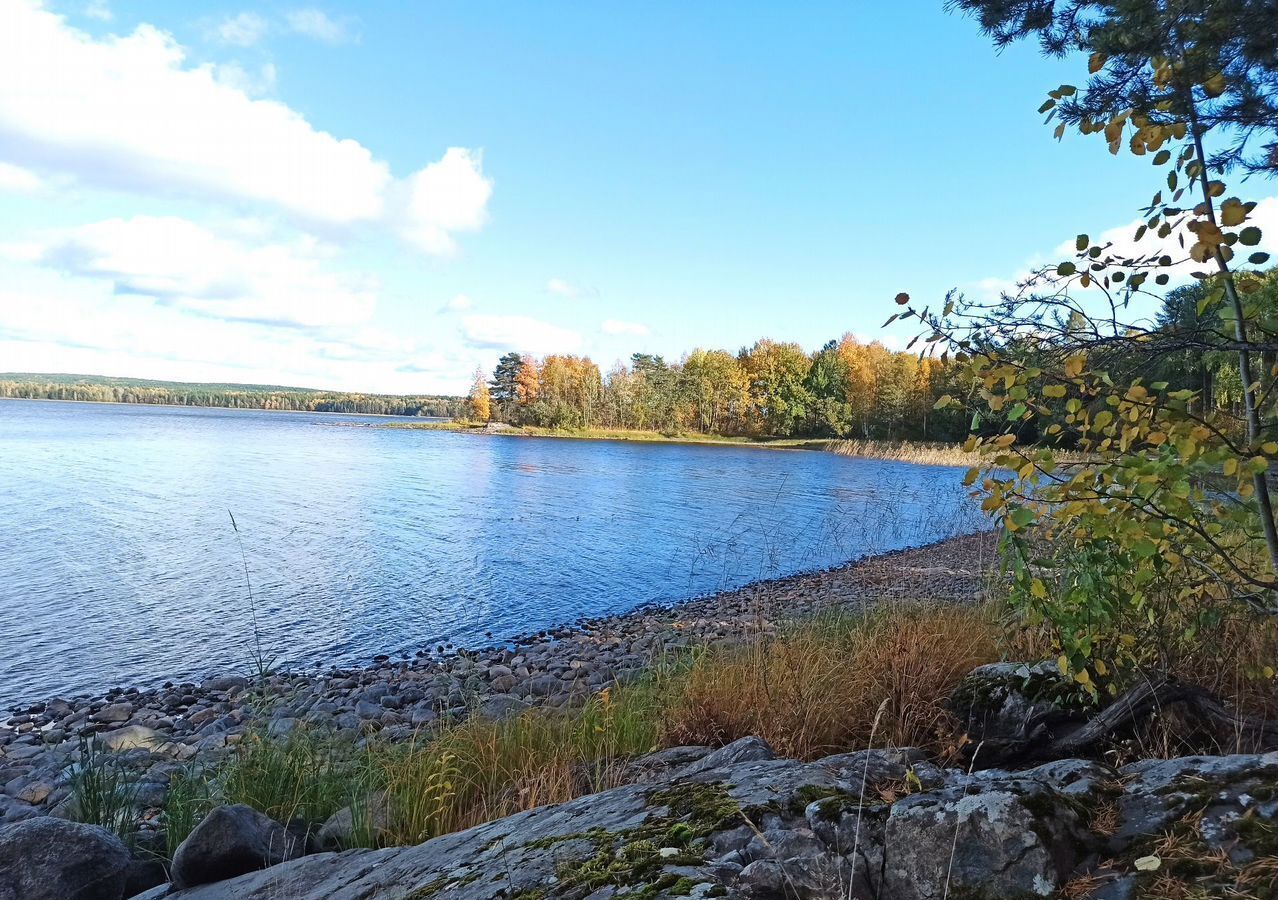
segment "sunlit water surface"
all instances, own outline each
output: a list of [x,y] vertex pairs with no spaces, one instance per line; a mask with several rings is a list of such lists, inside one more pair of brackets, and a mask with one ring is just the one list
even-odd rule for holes
[[827,567],[876,552],[917,545],[980,527],[979,514],[963,496],[959,470],[754,448],[495,437],[349,425],[386,424],[384,418],[295,413],[0,400],[0,705],[245,668],[254,632],[241,552],[228,510],[238,523],[265,654],[288,667],[366,661],[377,653],[409,653],[445,640],[473,644],[637,606],[701,595],[764,578]]

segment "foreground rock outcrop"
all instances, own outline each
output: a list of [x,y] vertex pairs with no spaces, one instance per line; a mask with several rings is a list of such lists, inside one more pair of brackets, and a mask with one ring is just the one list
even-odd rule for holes
[[[1116,770],[1091,760],[1059,760],[1022,771],[941,769],[915,750],[875,750],[843,754],[808,763],[773,758],[765,743],[750,737],[718,750],[687,747],[663,751],[631,765],[632,784],[516,815],[407,848],[317,853],[281,862],[302,847],[289,844],[286,828],[233,809],[215,811],[200,829],[216,837],[191,841],[175,868],[191,887],[161,886],[139,896],[177,900],[371,900],[375,898],[649,898],[683,896],[844,900],[925,900],[1063,896],[1103,899],[1168,896],[1168,878],[1193,887],[1199,896],[1270,897],[1278,893],[1278,753],[1147,761]],[[84,848],[97,839],[66,823],[42,825],[25,822],[0,831],[0,848],[30,846],[36,828],[77,829],[49,837],[47,846],[80,848],[68,854],[45,851],[15,865],[13,852],[0,858],[0,885],[18,871],[23,885],[70,885],[63,893],[0,893],[1,898],[60,896],[120,900],[122,857],[104,842],[101,866],[84,868]],[[74,893],[86,871],[112,873],[98,893]],[[208,882],[227,858],[254,871]],[[192,870],[207,883],[190,884]]]

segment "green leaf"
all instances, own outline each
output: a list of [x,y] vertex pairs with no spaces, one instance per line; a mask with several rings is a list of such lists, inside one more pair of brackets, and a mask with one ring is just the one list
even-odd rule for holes
[[1085,251],[1089,244],[1089,237],[1085,234],[1079,234],[1076,239],[1076,250],[1080,252]]
[[1270,254],[1263,252],[1257,252],[1250,255],[1248,258],[1249,263],[1255,265],[1260,265],[1266,262],[1270,258]]
[[1158,152],[1154,157],[1152,162],[1155,166],[1159,166],[1163,165],[1169,161],[1171,155],[1169,151],[1165,149]]
[[1151,541],[1147,539],[1142,539],[1135,542],[1131,545],[1132,552],[1142,558],[1150,558],[1157,554],[1158,550],[1156,545]]
[[1025,527],[1031,524],[1035,519],[1035,515],[1032,510],[1024,507],[1019,507],[1012,512],[1010,516],[1011,520],[1019,527]]
[[1261,241],[1261,230],[1255,226],[1249,226],[1241,230],[1238,235],[1239,242],[1246,246],[1255,246]]
[[1059,264],[1056,270],[1056,274],[1059,276],[1064,277],[1070,276],[1076,273],[1077,269],[1075,263],[1067,261]]

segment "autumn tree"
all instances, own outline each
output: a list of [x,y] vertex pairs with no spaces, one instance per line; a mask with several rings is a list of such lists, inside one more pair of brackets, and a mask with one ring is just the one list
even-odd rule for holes
[[778,435],[790,435],[800,429],[808,414],[810,399],[805,384],[810,366],[810,359],[798,344],[783,343],[764,338],[739,353],[738,358],[749,380],[751,397],[761,430],[766,433]]
[[695,350],[683,361],[682,370],[697,430],[706,433],[733,433],[740,429],[746,418],[750,400],[750,384],[746,374],[736,357],[724,351]]
[[[1081,53],[1087,60],[1087,83],[1055,87],[1041,106],[1059,139],[1070,131],[1102,137],[1110,152],[1141,156],[1157,169],[1160,183],[1129,240],[1100,242],[1078,233],[1071,257],[1038,269],[996,302],[973,301],[956,294],[922,307],[900,294],[903,315],[923,323],[923,346],[962,365],[969,388],[939,401],[941,409],[969,405],[980,432],[967,444],[982,460],[968,475],[1006,531],[1005,548],[1015,576],[1014,600],[1029,616],[1047,624],[1058,648],[1060,669],[1092,693],[1137,683],[1129,673],[1167,666],[1182,653],[1196,652],[1204,623],[1251,610],[1266,617],[1278,614],[1278,543],[1268,477],[1278,453],[1278,424],[1266,411],[1278,371],[1262,365],[1278,347],[1278,330],[1264,304],[1267,255],[1253,249],[1262,236],[1252,220],[1256,203],[1230,193],[1224,179],[1232,165],[1257,172],[1272,168],[1277,45],[1273,4],[1244,0],[1161,3],[958,0],[1000,44],[1035,35],[1049,54]],[[1185,353],[1230,359],[1238,387],[1237,410],[1196,384],[1172,384],[1164,362]],[[1146,312],[1162,303],[1161,290],[1185,270],[1197,281],[1192,317],[1180,305],[1188,295],[1173,296],[1174,315],[1161,321]],[[1077,448],[1079,462],[1058,453],[1060,446]],[[1042,436],[1042,443],[1025,443],[1026,433]]]
[[479,422],[488,422],[491,417],[491,406],[489,386],[482,368],[476,367],[472,387],[468,397],[469,412],[472,419]]

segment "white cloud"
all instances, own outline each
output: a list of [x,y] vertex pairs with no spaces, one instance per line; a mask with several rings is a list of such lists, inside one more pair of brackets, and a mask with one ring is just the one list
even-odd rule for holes
[[[450,231],[474,231],[483,225],[493,183],[482,175],[479,153],[456,147],[397,187],[387,164],[357,142],[316,130],[301,114],[277,101],[251,98],[246,90],[274,77],[268,69],[247,85],[232,68],[209,65],[187,67],[185,51],[171,35],[144,24],[131,34],[94,39],[32,0],[0,0],[0,142],[5,162],[63,173],[86,185],[156,195],[178,194],[226,202],[238,209],[246,203],[267,204],[303,222],[331,225],[378,224],[394,228],[429,252],[450,253],[456,249]],[[388,194],[406,195],[393,216],[388,213]],[[236,29],[227,34],[247,40],[250,28]]]
[[601,324],[601,331],[606,334],[613,335],[645,336],[650,333],[649,328],[643,324],[614,319],[608,319]]
[[463,337],[470,346],[488,349],[513,350],[538,354],[571,352],[577,349],[582,342],[581,335],[574,331],[550,324],[530,317],[518,315],[472,315],[463,318],[462,329]]
[[259,42],[269,32],[269,22],[263,17],[253,12],[242,12],[235,16],[228,17],[210,27],[209,36],[224,43],[242,47],[249,47]]
[[[1171,266],[1158,268],[1150,274],[1150,288],[1155,273],[1167,273],[1173,281],[1187,280],[1193,271],[1214,271],[1214,265],[1206,265],[1188,260],[1188,249],[1197,239],[1185,228],[1161,240],[1153,233],[1149,233],[1139,242],[1134,240],[1137,229],[1146,221],[1138,219],[1124,225],[1109,229],[1091,240],[1092,245],[1103,246],[1113,244],[1105,253],[1125,257],[1170,255],[1177,262]],[[1245,224],[1260,227],[1262,234],[1261,243],[1253,248],[1237,245],[1234,249],[1236,262],[1241,263],[1253,252],[1262,250],[1273,253],[1278,251],[1278,196],[1259,200]],[[1053,250],[1054,260],[1073,260],[1077,252],[1074,239],[1062,243]],[[1185,241],[1183,247],[1178,240],[1182,235]]]
[[112,219],[63,231],[10,250],[9,254],[72,276],[109,280],[114,294],[149,297],[161,304],[217,318],[302,327],[351,327],[370,319],[376,300],[376,281],[370,277],[336,273],[326,268],[327,250],[305,235],[291,242],[244,242],[219,235],[184,218],[139,216],[129,219]]
[[284,15],[289,31],[326,43],[333,44],[345,43],[354,39],[349,27],[349,19],[335,20],[322,11],[314,8],[304,8],[290,11]]
[[[1135,241],[1135,232],[1146,220],[1136,219],[1128,223],[1089,237],[1091,246],[1111,246],[1104,252],[1122,258],[1170,256],[1175,262],[1172,266],[1151,268],[1145,289],[1157,291],[1159,287],[1152,281],[1155,275],[1163,273],[1169,275],[1168,288],[1187,282],[1194,271],[1214,271],[1214,265],[1196,263],[1188,259],[1188,249],[1196,239],[1186,228],[1160,239],[1153,233],[1147,233],[1140,242]],[[1077,259],[1075,240],[1070,238],[1056,246],[1047,257],[1040,255],[1026,262],[1021,272],[1011,277],[988,277],[970,285],[969,293],[982,302],[997,301],[1003,294],[1016,295],[1020,289],[1018,285],[1042,268]],[[1262,232],[1261,243],[1254,247],[1235,246],[1235,264],[1243,263],[1252,252],[1264,251],[1278,257],[1278,196],[1260,199],[1245,224],[1258,226]],[[1091,292],[1099,296],[1099,287],[1092,287]],[[1041,291],[1047,286],[1040,283],[1037,287]],[[1177,239],[1184,236],[1184,245]]]
[[545,290],[549,293],[569,299],[598,298],[599,292],[596,288],[580,286],[562,278],[555,277],[548,280]]
[[43,184],[42,179],[33,172],[21,167],[0,161],[0,192],[29,193],[38,190]]
[[465,294],[457,294],[443,305],[440,310],[442,312],[455,312],[466,311],[472,309],[474,304],[472,298]]
[[482,173],[482,154],[464,148],[454,147],[448,149],[442,159],[425,167],[408,179],[408,200],[406,216],[402,231],[406,239],[433,254],[448,255],[456,251],[456,245],[449,232],[478,231],[487,222],[487,203],[492,193],[493,183]]
[[236,61],[214,65],[214,73],[218,82],[241,92],[250,97],[264,96],[273,92],[277,81],[277,70],[273,63],[266,63],[261,66],[256,74],[250,72]]
[[111,10],[106,0],[91,0],[84,9],[84,15],[89,18],[99,21],[108,22],[114,18]]

